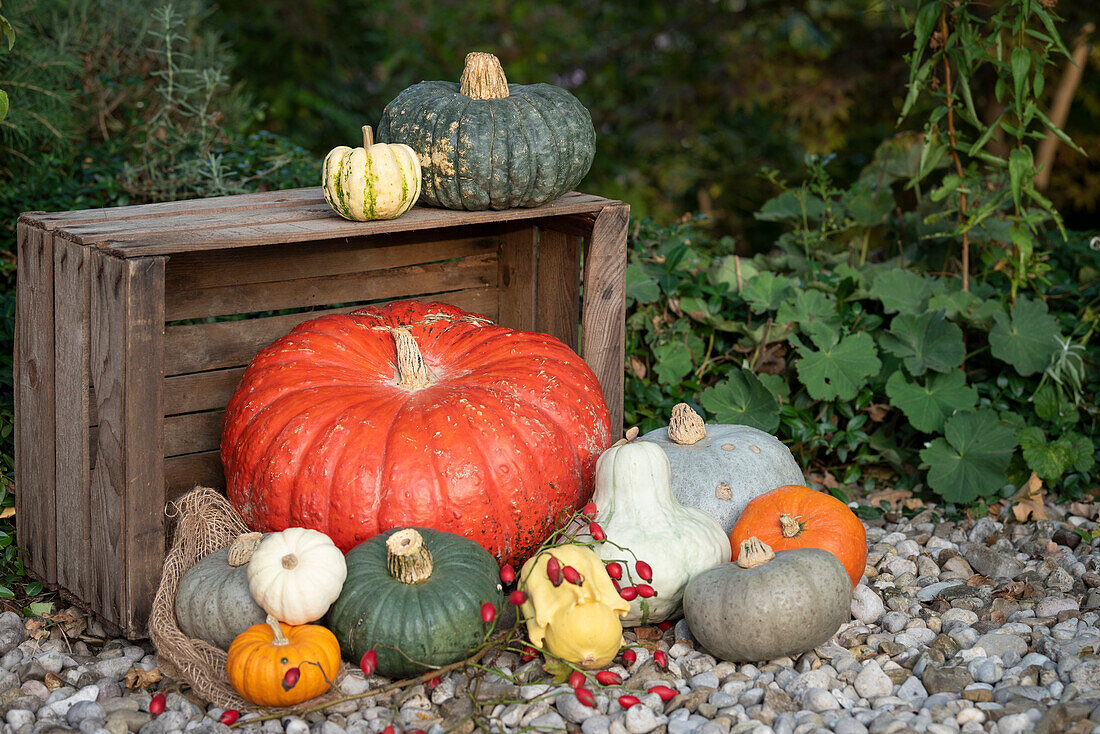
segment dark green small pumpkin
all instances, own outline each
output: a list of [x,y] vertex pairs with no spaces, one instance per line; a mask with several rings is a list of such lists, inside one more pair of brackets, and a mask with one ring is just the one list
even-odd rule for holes
[[419,156],[422,174],[421,203],[453,209],[480,210],[540,206],[575,188],[588,172],[594,156],[595,133],[589,112],[570,92],[551,84],[509,85],[497,57],[487,53],[470,53],[459,84],[443,81],[425,81],[404,90],[386,106],[376,132],[379,142],[408,144]]
[[388,677],[401,678],[421,674],[431,666],[442,666],[465,658],[483,638],[486,629],[481,617],[481,606],[489,601],[500,611],[503,601],[496,560],[476,542],[451,533],[419,527],[387,531],[356,546],[346,556],[348,574],[341,593],[326,617],[327,626],[337,635],[344,657],[357,665],[366,651],[374,649],[378,656],[377,672]]

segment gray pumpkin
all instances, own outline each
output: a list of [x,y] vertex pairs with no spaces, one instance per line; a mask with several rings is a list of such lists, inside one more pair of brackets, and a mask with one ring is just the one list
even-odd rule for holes
[[672,468],[672,491],[678,502],[684,506],[698,508],[718,520],[726,533],[730,533],[740,514],[751,500],[781,486],[806,484],[803,474],[789,449],[774,436],[749,426],[732,424],[716,424],[704,425],[702,420],[685,402],[673,407],[671,425],[647,433],[640,439],[656,443],[666,451]]
[[[843,564],[829,552],[814,548],[773,552],[755,537],[744,542],[737,562],[723,564],[698,574],[688,583],[683,600],[685,616],[694,638],[715,656],[731,662],[763,661],[796,654],[812,649],[828,641],[850,617],[851,585]],[[754,543],[756,550],[747,552],[744,547]]]
[[595,133],[589,112],[569,91],[550,84],[509,85],[498,60],[492,54],[470,53],[459,84],[445,81],[423,81],[404,90],[386,106],[376,132],[379,142],[408,144],[418,155],[422,174],[421,203],[452,209],[479,210],[540,206],[575,188],[588,172],[594,156]]
[[175,613],[179,629],[189,637],[201,639],[223,650],[227,650],[235,637],[252,625],[264,623],[267,614],[251,597],[247,575],[248,559],[262,535],[258,532],[240,536],[232,546],[213,552],[200,560],[184,573],[180,581],[175,602]]

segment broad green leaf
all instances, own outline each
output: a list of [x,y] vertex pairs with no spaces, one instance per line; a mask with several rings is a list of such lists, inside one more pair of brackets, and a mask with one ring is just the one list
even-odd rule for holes
[[800,379],[806,387],[811,397],[816,400],[851,400],[866,383],[869,377],[878,373],[881,366],[873,340],[867,332],[862,332],[842,338],[838,343],[823,348],[819,343],[818,350],[810,350],[803,345],[800,350],[802,356],[795,364]]
[[936,23],[940,15],[940,4],[936,2],[928,2],[918,11],[914,25],[914,44],[913,69],[919,62],[921,55],[928,46],[928,42],[935,28]]
[[1062,388],[1052,382],[1044,382],[1036,391],[1032,398],[1032,402],[1037,416],[1042,419],[1063,426],[1068,426],[1077,423],[1080,418],[1079,411],[1072,401],[1067,398]]
[[936,439],[920,452],[921,461],[928,467],[928,484],[947,501],[957,503],[968,503],[980,497],[989,496],[1001,489],[1005,482],[1005,472],[1017,443],[1013,430],[1002,424],[992,410],[981,410],[973,413],[960,413],[949,418],[945,424],[945,437]]
[[691,351],[685,343],[673,342],[655,346],[653,352],[656,360],[654,370],[660,383],[669,384],[676,384],[692,371],[693,365]]
[[8,96],[4,90],[0,90],[0,121],[2,121],[7,115],[9,108],[9,100]]
[[1075,432],[1070,432],[1057,439],[1065,445],[1070,458],[1070,464],[1076,471],[1084,473],[1091,471],[1095,463],[1095,446],[1090,438]]
[[1021,211],[1021,196],[1024,185],[1034,177],[1034,163],[1030,147],[1014,148],[1010,153],[1008,166],[1011,190],[1016,210]]
[[1043,431],[1036,427],[1027,427],[1017,432],[1017,439],[1022,451],[1024,459],[1029,469],[1035,473],[1048,484],[1055,482],[1063,474],[1070,463],[1068,453],[1055,442],[1048,443]]
[[821,291],[803,289],[795,292],[793,297],[783,301],[778,308],[776,318],[777,322],[795,322],[800,324],[814,320],[823,320],[836,316],[837,304]]
[[1001,313],[994,314],[995,325],[990,332],[989,339],[993,356],[1011,365],[1023,376],[1031,375],[1046,368],[1051,358],[1059,349],[1058,339],[1060,332],[1057,321],[1049,312],[1045,303],[1021,296],[1011,311],[1011,316]]
[[738,292],[738,269],[740,272],[742,284],[757,276],[760,271],[759,267],[751,260],[733,255],[729,255],[716,260],[709,272],[710,281],[715,285],[724,284],[732,291]]
[[53,612],[53,608],[54,606],[52,602],[33,602],[26,608],[28,614],[34,616],[44,616]]
[[903,359],[903,363],[911,375],[920,376],[928,370],[948,372],[959,366],[965,357],[965,346],[961,329],[954,323],[947,321],[942,311],[926,311],[918,314],[900,313],[893,318],[889,330],[880,336],[880,345],[887,351]]
[[888,187],[879,188],[857,185],[850,190],[847,200],[847,209],[851,216],[858,224],[869,227],[880,225],[893,208],[895,203],[891,192]]
[[972,410],[977,402],[977,391],[966,384],[965,375],[960,371],[933,375],[923,384],[906,380],[899,370],[892,375],[886,383],[886,391],[892,405],[900,409],[916,429],[926,433],[933,433],[942,430],[945,420],[954,413]]
[[754,215],[756,219],[764,221],[788,221],[801,222],[804,218],[816,221],[826,212],[827,206],[821,199],[803,190],[789,189],[777,196],[767,201]]
[[[909,113],[909,112],[925,85],[930,74],[936,65],[937,57],[933,56],[924,62],[915,73],[911,73],[908,91],[898,118],[899,125]],[[914,53],[914,61],[917,61],[918,56]]]
[[649,303],[657,300],[662,295],[657,281],[647,274],[643,266],[637,263],[632,263],[627,266],[625,274],[625,293],[627,298],[639,303]]
[[779,402],[785,404],[790,402],[790,385],[783,376],[774,374],[763,373],[756,376],[758,380],[766,387]]
[[947,318],[951,320],[961,319],[970,324],[983,324],[992,320],[996,312],[1004,313],[1003,307],[999,301],[995,299],[984,300],[970,291],[958,291],[936,294],[929,299],[928,309],[943,309]]
[[700,404],[715,418],[716,422],[748,425],[770,433],[779,426],[779,405],[774,395],[750,370],[743,368],[738,371],[731,371],[725,380],[703,391],[699,397]]
[[1036,427],[1027,427],[1017,432],[1018,440],[1027,466],[1048,484],[1052,484],[1068,471],[1073,470],[1084,472],[1091,470],[1094,464],[1094,446],[1090,438],[1075,432],[1068,432],[1049,442],[1043,431]]
[[931,295],[932,287],[930,280],[911,271],[897,269],[885,271],[877,276],[869,294],[883,303],[884,310],[888,313],[907,312],[918,312],[923,310],[926,299]]
[[765,271],[760,273],[752,279],[743,283],[742,297],[749,303],[753,311],[757,313],[777,309],[792,292],[792,282],[789,278]]

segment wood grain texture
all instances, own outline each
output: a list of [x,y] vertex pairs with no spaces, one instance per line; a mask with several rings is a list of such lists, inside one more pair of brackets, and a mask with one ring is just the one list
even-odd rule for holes
[[580,316],[579,300],[580,258],[583,242],[580,237],[546,229],[539,231],[537,271],[537,297],[535,330],[555,336],[576,351],[578,344],[578,332]]
[[100,612],[130,636],[141,636],[159,576],[164,546],[163,513],[164,504],[162,399],[163,341],[163,285],[164,257],[128,261],[112,257],[93,258],[91,296],[91,366],[99,431],[91,483],[91,552],[96,561],[89,576],[89,599]]
[[220,451],[213,450],[165,459],[165,473],[166,501],[171,501],[197,486],[205,486],[224,491],[226,485]]
[[56,583],[55,468],[55,429],[53,236],[21,223],[17,228],[17,273],[15,351],[14,355],[16,523],[17,542],[26,552],[26,566],[39,578],[49,583]]
[[[110,219],[110,210],[95,210],[68,216],[56,214],[25,215],[21,220],[39,227],[59,229],[64,236],[80,244],[94,245],[112,254],[123,257],[167,255],[184,251],[202,251],[346,237],[370,236],[399,232],[456,227],[600,211],[610,200],[573,191],[539,208],[468,212],[417,206],[397,219],[371,222],[352,222],[342,219],[328,208],[320,188],[233,197],[231,205],[216,201],[208,207],[193,203],[175,213],[168,205],[145,205],[159,208],[147,216],[135,208],[120,219]],[[248,206],[248,196],[256,197],[256,211]]]
[[490,253],[448,262],[395,268],[374,272],[355,272],[338,275],[210,288],[166,294],[165,310],[169,321],[338,303],[393,299],[421,295],[436,300],[435,294],[482,287],[494,287],[497,282],[497,253]]
[[91,521],[90,453],[94,448],[89,434],[90,340],[90,278],[92,252],[89,248],[58,240],[54,252],[56,371],[55,375],[56,479],[58,488],[55,511],[57,535],[65,540],[57,545],[57,584],[83,599],[89,590],[86,583],[87,569],[96,562],[91,553],[90,529]]
[[[170,376],[193,372],[245,365],[263,348],[304,321],[330,314],[345,313],[358,309],[360,305],[339,308],[316,310],[276,316],[210,323],[174,325],[166,327],[166,374]],[[433,300],[456,306],[466,311],[480,314],[493,320],[497,320],[498,296],[495,287],[483,287],[449,292],[433,296]]]
[[511,228],[500,236],[498,283],[499,289],[498,323],[508,328],[531,331],[535,329],[537,241],[537,230],[533,227]]
[[208,252],[183,252],[172,256],[167,266],[165,289],[169,293],[226,286],[375,271],[491,253],[498,249],[495,234],[470,235],[477,227],[426,233],[419,232],[314,242],[310,242]]
[[602,209],[596,220],[584,256],[583,301],[581,321],[582,337],[581,355],[593,370],[600,382],[611,418],[612,439],[617,440],[623,433],[623,400],[625,357],[625,278],[629,205],[615,204]]
[[127,359],[125,403],[125,438],[126,446],[124,506],[125,526],[125,565],[118,575],[125,580],[125,609],[119,623],[128,637],[145,636],[148,618],[162,571],[165,536],[164,432],[162,398],[164,350],[164,281],[165,257],[153,257],[126,261],[128,288],[125,339]]

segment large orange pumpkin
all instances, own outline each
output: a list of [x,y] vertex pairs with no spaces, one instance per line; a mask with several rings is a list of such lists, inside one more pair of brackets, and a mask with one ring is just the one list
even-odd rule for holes
[[867,552],[866,532],[862,522],[844,503],[830,495],[800,485],[785,485],[777,488],[752,500],[739,517],[730,535],[734,561],[742,542],[754,536],[776,551],[803,548],[819,548],[832,553],[843,563],[854,589],[865,571]]
[[554,528],[562,510],[578,508],[591,495],[595,461],[610,442],[610,419],[597,378],[578,355],[552,336],[503,328],[484,318],[447,305],[403,302],[305,322],[261,352],[250,364],[226,411],[221,448],[229,497],[251,528],[276,532],[295,525],[325,532],[345,552],[367,538],[394,527],[429,527],[471,537],[504,563],[522,561]]

